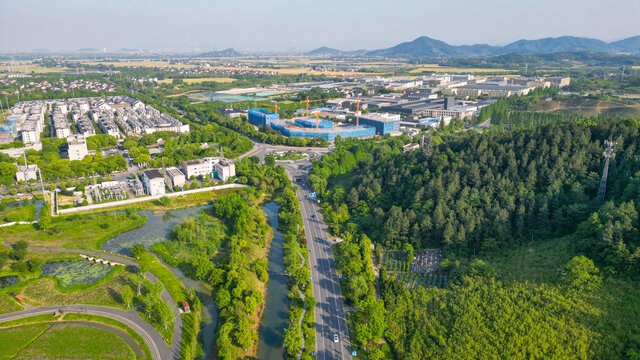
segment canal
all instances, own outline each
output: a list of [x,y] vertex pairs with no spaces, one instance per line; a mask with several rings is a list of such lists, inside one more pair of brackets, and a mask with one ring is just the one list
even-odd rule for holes
[[288,308],[289,304],[287,282],[287,278],[284,274],[284,259],[283,246],[284,238],[281,232],[277,230],[278,222],[278,212],[279,206],[272,202],[264,206],[262,210],[266,213],[273,230],[273,238],[270,249],[268,264],[269,280],[265,300],[265,309],[262,320],[260,331],[257,358],[261,360],[280,359],[284,358],[284,350],[283,346],[284,332],[288,324]]

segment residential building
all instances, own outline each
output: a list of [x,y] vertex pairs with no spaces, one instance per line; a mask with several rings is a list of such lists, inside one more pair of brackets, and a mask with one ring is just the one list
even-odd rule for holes
[[217,159],[211,158],[207,158],[203,159],[189,160],[183,162],[182,171],[188,180],[194,177],[202,176],[205,177],[210,177],[213,170],[213,166]]
[[215,163],[213,168],[214,176],[219,179],[223,181],[227,181],[231,177],[235,176],[235,164],[224,159],[220,159],[217,163]]
[[30,165],[26,165],[28,166],[21,165],[17,166],[18,169],[16,173],[16,180],[19,181],[37,180],[37,174],[39,170],[38,165],[34,164]]
[[176,187],[183,188],[186,182],[185,175],[178,169],[174,167],[170,168],[166,168],[165,179],[167,185],[172,188]]
[[67,137],[68,151],[68,158],[71,160],[80,160],[84,159],[84,157],[88,155],[88,151],[87,146],[86,139],[84,135],[77,134],[71,135]]
[[155,169],[150,169],[152,170],[147,170],[143,172],[143,183],[145,190],[148,195],[158,195],[165,194],[165,184],[163,175],[159,171]]

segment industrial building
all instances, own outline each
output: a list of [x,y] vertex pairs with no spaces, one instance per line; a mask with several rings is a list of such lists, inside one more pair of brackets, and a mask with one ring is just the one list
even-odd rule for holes
[[490,97],[508,97],[514,95],[526,95],[535,88],[528,86],[500,85],[490,84],[482,83],[484,84],[474,84],[451,88],[444,90],[443,93],[451,95],[464,96],[472,96],[476,97],[482,95]]
[[261,109],[249,109],[248,112],[248,120],[252,125],[261,126],[271,126],[272,121],[279,120],[279,114],[271,112]]

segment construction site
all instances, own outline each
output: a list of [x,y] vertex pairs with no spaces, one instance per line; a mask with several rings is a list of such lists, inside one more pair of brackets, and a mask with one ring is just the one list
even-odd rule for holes
[[305,116],[289,119],[280,119],[278,112],[278,105],[274,105],[275,112],[271,112],[263,109],[252,109],[248,111],[248,120],[252,125],[270,127],[288,137],[324,138],[328,141],[333,142],[339,136],[342,138],[357,138],[361,139],[374,137],[377,134],[382,136],[399,132],[400,118],[401,117],[387,114],[368,114],[361,118],[359,106],[364,100],[356,100],[357,107],[355,115],[355,125],[332,121],[320,116],[327,114],[317,112],[311,117],[309,113],[309,103],[315,101],[324,101],[332,99],[309,100],[308,99],[300,102],[305,102],[307,107]]

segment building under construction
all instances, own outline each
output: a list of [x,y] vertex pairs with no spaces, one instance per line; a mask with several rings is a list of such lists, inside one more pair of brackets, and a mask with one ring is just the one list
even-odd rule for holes
[[332,142],[339,135],[343,138],[372,138],[376,133],[375,128],[367,126],[335,126],[335,123],[324,119],[318,119],[316,127],[316,119],[312,117],[307,117],[293,120],[280,120],[271,122],[271,127],[280,132],[284,135],[290,137],[311,137],[324,138]]
[[279,119],[279,114],[277,113],[270,112],[266,110],[262,109],[252,109],[248,111],[248,120],[252,125],[261,126],[270,126],[272,121]]

